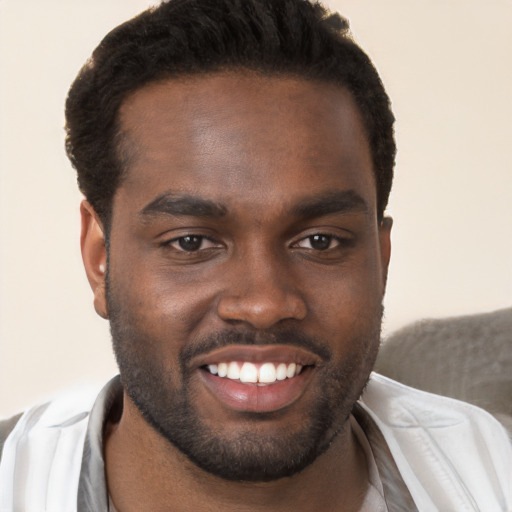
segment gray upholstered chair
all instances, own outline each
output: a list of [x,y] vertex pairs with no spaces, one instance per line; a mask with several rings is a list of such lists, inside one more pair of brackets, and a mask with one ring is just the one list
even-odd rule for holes
[[376,371],[413,387],[470,402],[485,409],[496,417],[512,434],[512,307],[495,312],[443,319],[426,319],[407,326],[390,335],[383,343],[376,365]]

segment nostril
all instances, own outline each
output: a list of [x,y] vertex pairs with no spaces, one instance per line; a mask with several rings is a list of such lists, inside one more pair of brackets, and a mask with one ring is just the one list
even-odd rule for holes
[[274,290],[266,290],[256,294],[247,294],[235,296],[225,296],[220,299],[217,307],[219,317],[232,324],[242,323],[246,323],[257,329],[267,329],[285,320],[293,319],[297,320],[301,320],[305,318],[307,311],[305,301],[297,295]]

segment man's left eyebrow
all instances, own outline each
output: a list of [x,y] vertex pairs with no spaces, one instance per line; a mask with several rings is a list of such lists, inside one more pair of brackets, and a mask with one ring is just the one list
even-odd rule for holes
[[295,216],[303,219],[314,218],[336,213],[349,213],[360,212],[365,214],[369,213],[369,207],[366,201],[357,193],[353,190],[347,190],[345,191],[338,191],[328,192],[312,198],[306,199],[293,206],[291,213]]
[[156,198],[138,212],[143,219],[162,215],[179,216],[187,216],[213,218],[218,218],[226,215],[227,210],[225,206],[210,200],[190,195],[178,195],[170,193],[164,193]]

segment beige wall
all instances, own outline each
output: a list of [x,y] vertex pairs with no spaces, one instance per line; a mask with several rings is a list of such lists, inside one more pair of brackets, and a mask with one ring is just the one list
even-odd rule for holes
[[[445,316],[500,308],[512,304],[512,58],[512,2],[508,0],[346,0],[329,2],[349,18],[357,40],[367,49],[380,70],[392,98],[397,120],[398,157],[395,186],[389,210],[395,219],[393,255],[386,306],[386,332],[423,316]],[[103,381],[115,372],[107,324],[94,315],[91,295],[82,269],[78,245],[79,226],[78,205],[80,197],[63,150],[63,104],[67,88],[86,57],[108,29],[138,12],[149,3],[142,0],[24,0],[1,0],[0,11],[0,415],[8,414],[71,384]]]

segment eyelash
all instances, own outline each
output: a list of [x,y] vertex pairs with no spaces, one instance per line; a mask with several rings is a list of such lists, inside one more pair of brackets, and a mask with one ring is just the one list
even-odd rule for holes
[[[309,241],[310,247],[302,247],[305,249],[321,252],[326,252],[337,248],[346,247],[353,243],[351,239],[345,238],[340,237],[329,233],[314,233],[302,238],[298,241],[292,245],[301,247],[299,244],[302,242]],[[320,242],[321,245],[323,241],[319,240],[313,241],[314,238],[319,239],[326,239],[328,247],[322,248],[318,248],[313,247],[313,243]],[[331,246],[332,242],[337,244],[333,247]]]
[[[204,235],[200,235],[191,233],[189,234],[183,235],[161,243],[161,247],[173,249],[178,252],[187,253],[191,253],[191,254],[206,250],[212,248],[216,248],[214,246],[220,246],[220,244],[213,239]],[[180,244],[183,240],[184,244],[188,238],[199,239],[199,246],[197,249],[187,250],[183,246],[179,248],[172,245],[176,244]],[[213,246],[202,250],[201,247],[205,241],[211,242]]]

